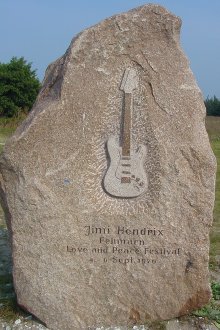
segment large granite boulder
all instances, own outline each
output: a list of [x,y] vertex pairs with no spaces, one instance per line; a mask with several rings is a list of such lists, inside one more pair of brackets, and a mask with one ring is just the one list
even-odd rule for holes
[[204,125],[205,111],[202,95],[196,83],[179,43],[181,20],[158,5],[146,5],[120,15],[114,16],[84,31],[74,38],[65,55],[48,67],[42,89],[32,111],[8,142],[1,157],[1,197],[11,235],[14,282],[18,303],[45,323],[50,329],[69,330],[93,329],[98,326],[143,324],[149,320],[163,320],[186,314],[208,302],[210,298],[210,288],[208,280],[209,231],[211,225],[214,200],[214,180],[216,164]]

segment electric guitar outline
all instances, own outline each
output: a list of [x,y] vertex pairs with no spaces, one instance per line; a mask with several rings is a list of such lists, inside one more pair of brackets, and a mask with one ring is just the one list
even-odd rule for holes
[[127,198],[137,197],[147,191],[148,185],[148,180],[144,168],[144,164],[146,156],[146,146],[140,144],[137,149],[131,148],[131,133],[132,119],[133,97],[133,91],[138,88],[138,79],[136,70],[133,68],[127,68],[124,72],[120,88],[124,93],[124,115],[122,129],[121,147],[120,145],[118,137],[112,136],[107,140],[107,148],[110,159],[110,164],[105,175],[103,182],[105,190],[111,195],[116,197]]

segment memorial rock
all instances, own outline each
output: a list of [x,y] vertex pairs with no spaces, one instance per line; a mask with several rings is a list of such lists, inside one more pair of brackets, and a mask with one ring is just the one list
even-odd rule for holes
[[163,320],[186,314],[208,302],[210,298],[210,288],[208,280],[209,236],[214,200],[214,178],[216,165],[204,125],[205,111],[203,98],[179,42],[181,20],[158,5],[146,5],[122,14],[114,16],[82,32],[74,38],[64,56],[48,67],[41,91],[31,112],[6,145],[1,160],[1,197],[11,235],[14,284],[19,304],[37,317],[53,330],[72,330],[93,329],[99,326],[129,326],[155,320]]

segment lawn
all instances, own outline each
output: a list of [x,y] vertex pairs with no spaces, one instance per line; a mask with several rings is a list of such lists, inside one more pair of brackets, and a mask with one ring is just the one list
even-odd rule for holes
[[216,184],[215,203],[213,225],[210,235],[211,246],[210,249],[210,257],[211,265],[215,268],[219,269],[220,265],[220,117],[206,117],[206,126],[209,136],[212,148],[217,159],[218,166],[217,170],[216,179]]
[[[215,199],[214,218],[213,226],[215,227],[216,226],[220,229],[220,139],[217,141],[213,141],[211,142],[213,150],[217,159],[218,167],[216,177],[216,182]],[[220,121],[219,124],[220,126]]]
[[[0,153],[2,152],[5,142],[10,135],[14,132],[15,128],[7,125],[5,126],[3,121],[0,118]],[[3,220],[4,216],[3,211],[0,205],[0,229],[3,226],[4,222]]]
[[0,152],[2,152],[6,139],[13,133],[14,129],[15,128],[3,127],[0,126]]

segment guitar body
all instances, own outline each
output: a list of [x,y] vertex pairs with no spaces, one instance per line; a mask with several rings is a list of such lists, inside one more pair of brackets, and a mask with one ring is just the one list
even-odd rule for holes
[[146,191],[148,186],[148,182],[146,174],[144,168],[144,163],[146,156],[146,148],[144,145],[140,145],[136,150],[131,150],[129,156],[122,155],[122,149],[119,145],[118,139],[114,137],[110,137],[107,143],[107,149],[109,154],[110,160],[110,164],[108,169],[104,178],[104,186],[106,191],[112,196],[128,198],[136,197],[140,195]]

